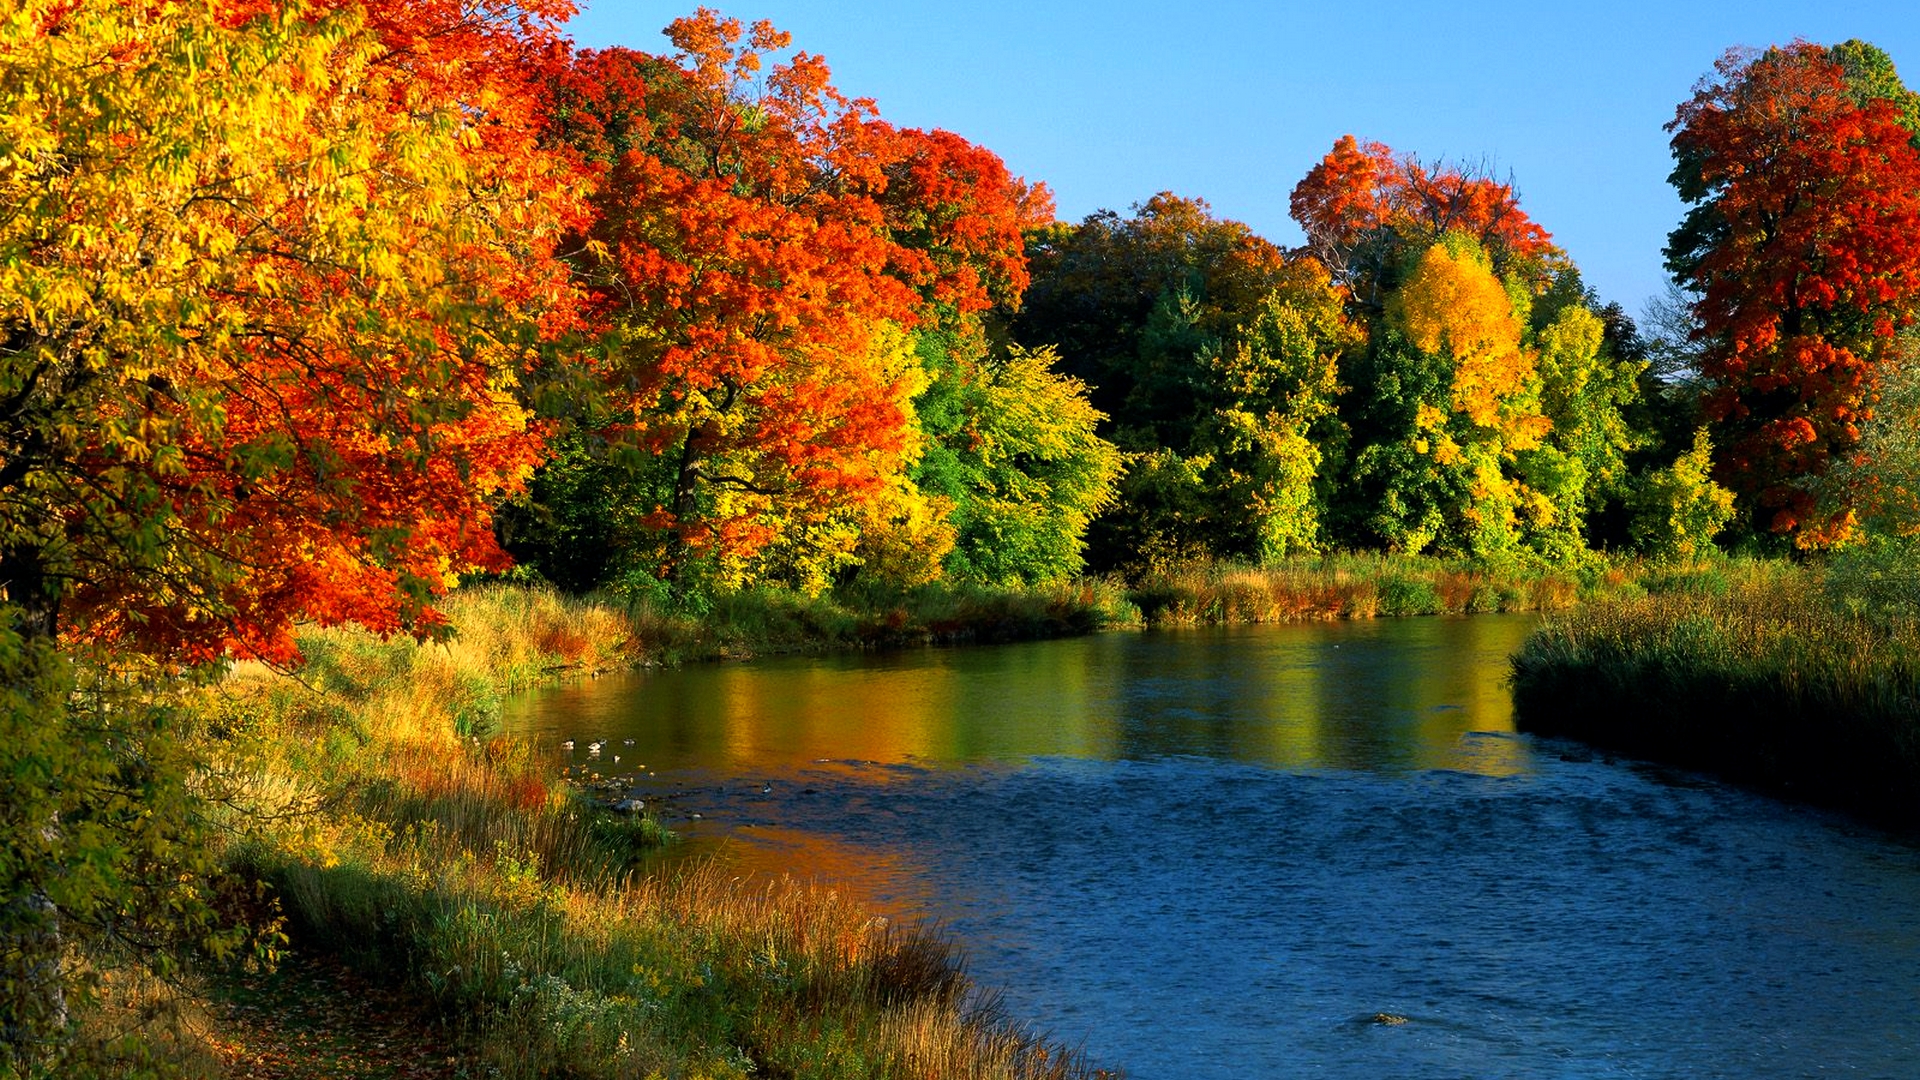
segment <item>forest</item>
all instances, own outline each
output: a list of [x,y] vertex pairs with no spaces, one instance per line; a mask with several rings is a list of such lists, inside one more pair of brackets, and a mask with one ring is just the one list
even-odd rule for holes
[[1920,103],[1882,50],[1861,41],[1729,51],[1674,113],[1672,184],[1689,208],[1665,250],[1673,290],[1637,314],[1596,293],[1507,177],[1347,135],[1293,184],[1289,207],[1307,242],[1287,249],[1173,191],[1064,223],[1047,188],[958,134],[897,126],[781,30],[702,8],[667,25],[661,51],[577,49],[566,35],[569,0],[23,0],[0,25],[0,664],[7,704],[0,744],[0,1075],[75,1075],[55,1048],[110,980],[72,950],[156,971],[269,956],[283,924],[243,879],[273,860],[207,841],[252,793],[219,769],[249,724],[233,679],[316,660],[315,632],[348,625],[397,642],[449,640],[451,611],[470,586],[505,581],[694,621],[744,595],[839,596],[879,609],[925,589],[1124,589],[1193,567],[1270,568],[1364,552],[1517,575],[1687,563],[1719,551],[1835,563],[1882,582],[1908,564],[1920,518]]

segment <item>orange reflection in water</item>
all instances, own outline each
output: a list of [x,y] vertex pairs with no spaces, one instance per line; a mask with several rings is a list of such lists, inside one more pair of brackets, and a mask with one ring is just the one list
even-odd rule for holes
[[[603,679],[543,694],[515,711],[512,726],[552,742],[606,740],[609,748],[593,763],[605,773],[691,769],[719,777],[778,777],[843,762],[940,767],[1052,757],[1109,760],[1177,755],[1221,758],[1289,769],[1456,770],[1506,776],[1529,767],[1523,740],[1484,737],[1513,732],[1504,661],[1533,623],[1511,617],[1474,617],[1111,635],[1009,646],[713,665]],[[903,774],[879,771],[868,780],[891,784]]]
[[706,832],[693,832],[684,842],[666,850],[652,863],[656,872],[669,872],[699,862],[716,861],[733,874],[775,880],[784,877],[829,887],[869,910],[891,918],[914,919],[936,909],[942,899],[929,889],[927,867],[904,845],[850,844],[831,834],[776,824],[757,824]]

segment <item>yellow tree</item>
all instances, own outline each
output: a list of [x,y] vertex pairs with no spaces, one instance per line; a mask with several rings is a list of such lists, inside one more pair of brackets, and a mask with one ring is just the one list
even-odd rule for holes
[[1541,410],[1536,353],[1523,342],[1526,293],[1510,289],[1497,277],[1479,243],[1461,233],[1449,233],[1418,256],[1402,286],[1388,299],[1385,324],[1390,334],[1373,349],[1371,373],[1362,382],[1374,388],[1372,436],[1356,460],[1356,474],[1380,495],[1370,526],[1390,545],[1413,552],[1431,547],[1487,558],[1505,557],[1517,547],[1525,521],[1552,515],[1552,506],[1516,476],[1515,454],[1536,448],[1552,427]]
[[59,981],[46,976],[62,925],[177,939],[205,908],[195,883],[206,850],[179,835],[190,823],[180,745],[161,712],[71,695],[76,677],[65,656],[89,648],[91,686],[106,687],[144,656],[168,674],[226,655],[292,662],[295,618],[425,632],[438,621],[430,602],[463,568],[502,565],[488,522],[489,499],[522,483],[542,448],[513,394],[543,332],[565,322],[566,280],[549,249],[572,215],[571,175],[538,149],[535,94],[566,3],[418,2],[22,0],[0,17],[0,341],[0,673],[8,696],[0,724],[0,936],[7,1044],[40,1047],[64,1016]]

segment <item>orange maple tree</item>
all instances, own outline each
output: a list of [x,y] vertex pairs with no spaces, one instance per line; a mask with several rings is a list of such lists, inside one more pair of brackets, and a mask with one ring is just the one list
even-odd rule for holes
[[1671,181],[1693,207],[1666,250],[1677,281],[1695,293],[1708,417],[1719,427],[1720,477],[1756,501],[1762,525],[1817,546],[1848,529],[1848,514],[1815,514],[1819,481],[1834,456],[1850,450],[1871,407],[1880,367],[1920,296],[1920,161],[1894,102],[1852,94],[1842,66],[1826,46],[1799,42],[1761,52],[1730,50],[1669,124],[1676,165]]
[[[704,10],[668,28],[683,54],[670,60],[619,50],[581,54],[567,83],[568,111],[590,112],[616,97],[628,110],[594,118],[577,144],[598,158],[602,179],[585,250],[592,317],[615,336],[606,373],[634,440],[668,470],[648,524],[670,538],[662,569],[673,576],[700,553],[745,557],[771,541],[779,530],[774,505],[789,516],[817,513],[880,488],[870,451],[898,450],[908,436],[904,392],[868,361],[881,322],[910,322],[918,299],[913,289],[888,271],[899,259],[882,232],[879,207],[851,191],[853,178],[879,182],[861,105],[845,102],[824,83],[825,69],[804,55],[774,71],[760,94],[749,80],[759,69],[759,50],[783,47],[786,39],[761,23],[736,55],[745,28]],[[595,141],[611,126],[631,148],[607,157]]]
[[1015,304],[1027,283],[1021,230],[1052,212],[1046,191],[1011,178],[999,158],[947,132],[900,131],[880,119],[872,101],[842,96],[819,57],[802,52],[773,63],[791,39],[765,22],[748,25],[703,8],[666,28],[678,52],[665,58],[623,49],[581,53],[555,92],[555,134],[599,175],[593,218],[577,258],[588,282],[588,312],[610,345],[603,372],[627,435],[656,464],[645,525],[664,538],[659,569],[674,578],[699,558],[748,559],[774,540],[880,497],[914,445],[911,398],[923,383],[903,358],[902,330],[936,317],[969,318],[997,303]]
[[1378,230],[1392,229],[1404,239],[1432,240],[1452,230],[1473,237],[1493,258],[1503,275],[1512,261],[1553,259],[1561,255],[1548,233],[1521,210],[1513,186],[1464,167],[1439,164],[1429,167],[1410,154],[1397,155],[1381,142],[1362,142],[1345,134],[1290,192],[1290,213],[1306,234],[1308,250],[1342,280],[1362,275],[1353,263],[1356,250]]
[[542,82],[564,50],[556,26],[572,9],[566,2],[245,2],[135,5],[83,1],[36,4],[39,18],[11,26],[4,85],[12,89],[0,189],[12,212],[0,230],[0,330],[7,342],[0,374],[0,577],[27,633],[90,638],[190,662],[230,654],[292,661],[294,618],[426,632],[440,621],[430,602],[461,569],[503,565],[489,526],[489,499],[522,483],[542,449],[513,391],[543,337],[569,319],[565,273],[550,251],[559,226],[574,215],[568,167],[539,148]]
[[902,129],[893,132],[883,188],[873,194],[884,210],[889,237],[896,244],[924,259],[924,270],[912,276],[929,304],[947,308],[964,317],[997,305],[1007,310],[1017,309],[1030,280],[1025,253],[1025,234],[1053,221],[1053,198],[1044,184],[1029,185],[1010,174],[1000,156],[947,131]]

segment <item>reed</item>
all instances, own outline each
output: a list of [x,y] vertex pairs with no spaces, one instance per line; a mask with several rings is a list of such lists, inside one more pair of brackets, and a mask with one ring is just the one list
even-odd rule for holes
[[1148,625],[1185,625],[1227,623],[1264,623],[1401,616],[1525,611],[1563,611],[1589,598],[1635,588],[1636,568],[1584,568],[1579,571],[1521,566],[1495,568],[1425,557],[1371,553],[1343,553],[1290,560],[1261,568],[1216,563],[1151,574],[1127,593]]
[[1709,770],[1766,790],[1908,822],[1920,821],[1920,624],[1910,617],[1879,618],[1837,602],[1818,568],[1756,562],[1721,566],[1665,591],[1635,599],[1592,605],[1550,619],[1513,659],[1512,683],[1518,723],[1528,731],[1569,737],[1690,768]]
[[997,586],[940,581],[910,588],[857,585],[815,597],[780,589],[750,589],[713,598],[699,611],[675,611],[651,597],[614,599],[633,628],[632,639],[647,663],[668,663],[786,653],[807,653],[982,641],[1008,641],[1073,635],[1138,624],[1139,614],[1118,585],[1093,579],[1031,586]]

